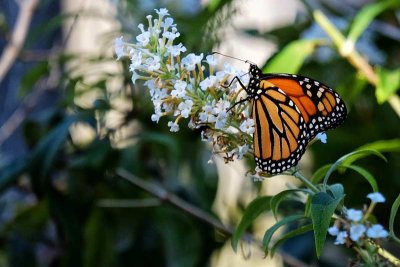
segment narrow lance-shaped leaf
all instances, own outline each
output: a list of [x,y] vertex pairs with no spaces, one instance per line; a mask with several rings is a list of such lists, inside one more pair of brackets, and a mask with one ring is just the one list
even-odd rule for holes
[[325,241],[327,233],[327,230],[330,224],[331,218],[336,208],[340,202],[342,198],[333,198],[330,194],[323,192],[319,192],[312,197],[311,204],[311,216],[313,224],[315,238],[316,252],[318,258],[320,257]]
[[305,233],[313,230],[313,228],[312,224],[307,224],[309,225],[302,226],[281,236],[274,244],[271,248],[270,250],[271,252],[271,256],[272,258],[275,253],[276,249],[284,242],[289,239],[294,237]]
[[400,138],[398,138],[396,139],[384,140],[380,140],[366,144],[358,148],[357,150],[374,150],[382,153],[385,152],[400,152]]
[[285,217],[281,220],[279,221],[267,230],[264,235],[263,242],[263,247],[265,251],[267,251],[269,247],[269,244],[274,233],[282,226],[291,222],[297,221],[298,220],[305,217],[302,215],[290,215],[292,216]]
[[394,202],[392,206],[389,221],[389,230],[392,237],[394,239],[399,243],[400,243],[400,239],[397,237],[395,232],[394,231],[394,224],[397,213],[400,206],[400,193]]
[[372,188],[373,192],[379,192],[378,185],[373,175],[365,169],[359,166],[353,164],[351,165],[346,165],[345,167],[353,170],[360,174],[370,185]]
[[312,191],[305,189],[289,189],[281,192],[271,198],[271,209],[275,218],[277,218],[278,209],[281,202],[289,196],[289,195],[294,194],[298,192],[309,193],[307,194],[312,194]]
[[270,210],[270,201],[271,197],[269,196],[265,196],[257,198],[250,203],[244,212],[243,216],[241,220],[232,237],[231,243],[232,247],[236,253],[238,243],[240,239],[248,228],[257,217],[263,212]]
[[337,169],[342,166],[350,165],[353,162],[361,158],[363,158],[370,155],[375,155],[381,158],[386,161],[386,159],[380,152],[373,150],[364,149],[362,150],[357,150],[347,154],[338,159],[334,164],[332,164],[330,168],[325,175],[323,184],[326,185],[331,174]]
[[385,102],[389,97],[396,93],[400,88],[400,69],[392,70],[394,71],[383,69],[384,68],[379,68],[377,72],[378,76],[378,80],[376,90],[376,97],[379,104],[381,104]]
[[[286,46],[268,62],[267,66],[263,70],[264,72],[269,73],[279,72],[280,73],[297,73],[300,69],[307,57],[308,57],[314,52],[317,45],[321,43],[321,40],[298,40],[292,42]],[[287,63],[290,62],[290,64]]]
[[396,0],[391,1],[379,1],[373,4],[367,5],[359,11],[357,15],[354,19],[352,24],[348,35],[348,39],[352,40],[354,44],[364,31],[365,31],[368,26],[373,20],[378,15],[385,10],[400,3]]

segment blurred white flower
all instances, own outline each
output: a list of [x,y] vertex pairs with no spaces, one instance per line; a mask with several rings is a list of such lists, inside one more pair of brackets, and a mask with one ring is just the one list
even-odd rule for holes
[[170,121],[169,121],[167,125],[168,125],[169,128],[170,126],[170,131],[173,132],[178,132],[179,130],[179,126],[176,122]]
[[119,36],[121,37],[115,39],[115,45],[114,43],[115,51],[115,52],[117,56],[117,60],[121,59],[124,55],[124,45],[123,36]]
[[240,129],[241,131],[246,133],[249,134],[253,134],[255,130],[254,125],[254,120],[252,119],[246,119],[245,122],[244,120],[240,126]]

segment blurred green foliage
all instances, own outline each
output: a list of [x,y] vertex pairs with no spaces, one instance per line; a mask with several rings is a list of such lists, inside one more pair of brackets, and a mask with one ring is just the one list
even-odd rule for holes
[[[206,164],[212,153],[200,142],[200,133],[183,129],[177,134],[170,133],[164,120],[155,125],[150,119],[152,108],[149,95],[143,85],[132,86],[126,60],[119,72],[100,71],[93,82],[87,80],[87,69],[105,62],[114,62],[114,58],[85,56],[61,53],[38,64],[27,73],[19,83],[21,101],[39,86],[38,82],[55,68],[63,70],[57,82],[61,97],[54,107],[33,118],[28,117],[23,124],[25,141],[30,149],[26,155],[11,162],[0,162],[0,189],[3,194],[0,201],[0,264],[7,266],[202,266],[209,264],[211,254],[230,237],[215,232],[212,227],[183,212],[161,202],[147,205],[152,196],[115,175],[117,168],[124,168],[144,180],[159,184],[180,198],[210,213],[217,188],[217,176],[215,168]],[[324,81],[340,93],[348,104],[349,116],[343,126],[329,133],[328,144],[316,144],[312,146],[314,169],[337,160],[341,156],[366,144],[381,140],[398,140],[400,131],[399,118],[386,100],[389,95],[398,94],[400,55],[398,49],[400,38],[398,7],[384,8],[366,27],[360,26],[351,32],[364,56],[375,60],[374,64],[381,78],[377,89],[368,82],[365,77],[337,52],[309,15],[303,14],[296,23],[264,32],[253,29],[240,29],[255,38],[263,38],[274,42],[278,45],[277,53],[266,66],[269,71],[282,71],[286,69]],[[211,1],[191,14],[175,5],[168,7],[178,25],[182,41],[190,52],[210,53],[221,41],[219,31],[231,23],[238,7],[227,0]],[[387,228],[391,204],[397,196],[400,188],[400,155],[397,141],[390,146],[385,154],[387,162],[371,157],[362,159],[360,164],[377,178],[380,191],[388,198],[378,211],[376,215]],[[136,25],[145,19],[143,12],[149,11],[137,1],[118,1],[117,6],[117,17],[125,34],[135,36]],[[332,181],[344,184],[347,204],[355,206],[363,204],[365,195],[371,191],[370,185],[355,172],[346,171],[346,181],[339,175],[332,177]],[[346,33],[359,8],[346,1],[339,7],[327,1],[317,5],[333,18],[344,22]],[[94,133],[94,138],[87,143],[78,142],[71,132],[71,126],[82,125]],[[136,207],[106,207],[98,204],[105,199],[136,200]],[[106,123],[106,115],[116,110],[122,117],[117,126],[111,127]],[[78,104],[77,99],[94,92],[98,96],[89,107]],[[48,26],[49,30],[69,16],[59,15]],[[112,79],[119,79],[119,92],[109,90]],[[129,109],[120,109],[114,99],[122,99]],[[38,38],[36,30],[28,38]],[[162,1],[154,1],[155,7],[159,8]],[[69,64],[82,66],[72,70]],[[287,66],[276,63],[283,60]],[[10,29],[2,24],[1,29]]]

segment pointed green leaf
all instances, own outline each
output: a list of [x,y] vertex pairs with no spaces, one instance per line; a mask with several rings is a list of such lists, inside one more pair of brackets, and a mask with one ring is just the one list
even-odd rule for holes
[[315,238],[316,252],[318,258],[320,257],[325,241],[327,233],[328,228],[331,220],[332,214],[333,216],[335,210],[342,198],[334,199],[330,194],[323,192],[319,192],[312,197],[311,204],[311,219],[312,219]]
[[392,70],[387,70],[382,68],[378,68],[377,71],[378,76],[378,80],[376,88],[376,97],[379,104],[381,104],[385,102],[390,96],[396,93],[400,88],[400,69]]
[[342,184],[337,183],[335,184],[329,185],[327,188],[327,192],[330,193],[332,193],[332,197],[335,199],[341,199],[343,198],[345,194],[344,193],[344,188]]
[[273,257],[277,248],[283,243],[287,240],[294,237],[305,233],[313,230],[313,225],[311,224],[307,225],[305,225],[300,227],[281,236],[274,244],[271,248],[270,250],[271,252],[271,257]]
[[262,212],[269,211],[270,209],[270,201],[271,197],[269,196],[264,196],[257,198],[250,203],[244,212],[243,216],[232,237],[231,243],[232,247],[236,253],[238,243],[240,239],[248,228],[252,223]]
[[332,165],[333,164],[328,164],[321,167],[317,170],[314,173],[311,179],[311,182],[314,184],[316,184],[320,182]]
[[357,160],[365,157],[371,155],[375,155],[381,158],[386,161],[386,158],[379,152],[375,150],[365,149],[361,149],[363,150],[357,150],[347,154],[338,159],[335,163],[331,165],[331,166],[325,175],[323,184],[326,185],[330,176],[334,171],[340,167],[349,165],[353,162]]
[[41,63],[39,63],[33,67],[29,69],[25,75],[23,77],[20,84],[19,93],[20,97],[22,97],[26,96],[39,80],[50,73],[50,69],[48,61],[44,61]]
[[280,203],[290,195],[295,193],[300,192],[311,194],[312,194],[312,191],[305,189],[289,189],[281,192],[272,197],[270,205],[271,205],[271,209],[276,220],[278,211],[279,205]]
[[298,73],[298,72],[306,59],[308,57],[314,52],[316,47],[321,43],[321,40],[313,39],[315,40],[297,40],[292,42],[286,46],[270,60],[268,62],[265,68],[262,70],[267,73]]
[[291,222],[293,222],[302,218],[304,218],[303,215],[292,215],[290,216],[284,217],[283,219],[279,221],[267,230],[264,235],[263,242],[263,249],[268,252],[269,244],[274,233],[282,226]]
[[399,139],[381,140],[366,144],[358,148],[357,150],[374,150],[382,153],[385,152],[400,152],[400,139],[398,138]]
[[394,202],[391,208],[391,211],[389,221],[389,230],[392,238],[394,238],[399,244],[400,242],[400,240],[396,235],[394,231],[394,224],[397,213],[400,206],[400,193]]
[[373,175],[365,169],[359,166],[352,164],[353,165],[349,165],[345,166],[346,168],[351,169],[357,172],[362,176],[365,178],[372,188],[373,192],[379,192],[378,185]]
[[354,19],[349,32],[348,39],[352,40],[354,44],[364,31],[365,31],[368,26],[373,20],[378,15],[385,10],[398,4],[399,2],[395,0],[389,1],[379,1],[373,4],[367,5],[359,11],[357,15]]

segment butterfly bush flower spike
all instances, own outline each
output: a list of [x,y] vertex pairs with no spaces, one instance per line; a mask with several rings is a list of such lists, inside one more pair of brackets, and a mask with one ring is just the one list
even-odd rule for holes
[[[227,112],[238,100],[234,88],[235,83],[229,88],[225,85],[236,76],[241,74],[243,82],[247,82],[245,73],[237,70],[228,64],[225,64],[224,69],[215,73],[213,68],[218,64],[217,58],[212,55],[189,53],[185,54],[187,50],[183,43],[176,41],[180,36],[177,26],[166,8],[155,9],[156,16],[147,15],[147,25],[142,24],[138,25],[139,34],[133,38],[134,42],[129,42],[120,37],[115,40],[115,53],[118,61],[125,57],[130,59],[129,69],[132,74],[132,82],[139,87],[144,87],[148,89],[153,103],[154,112],[151,116],[151,120],[157,123],[162,122],[164,117],[168,117],[167,124],[171,132],[179,132],[181,121],[186,120],[189,128],[195,129],[206,125],[208,129],[202,132],[202,140],[208,142],[214,146],[213,152],[222,154],[227,162],[234,158],[241,159],[248,154],[252,153],[251,135],[254,131],[254,123],[243,116],[238,116],[233,112]],[[242,114],[249,114],[249,107],[241,110]],[[232,132],[238,132],[242,131],[241,135],[232,135]],[[226,140],[219,143],[218,140]]]

